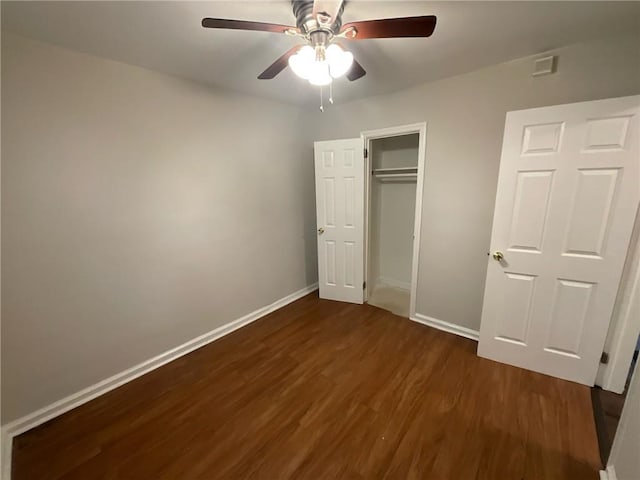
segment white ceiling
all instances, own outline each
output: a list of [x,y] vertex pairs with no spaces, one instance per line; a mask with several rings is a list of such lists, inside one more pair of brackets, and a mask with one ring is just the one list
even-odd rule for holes
[[[98,2],[2,2],[2,28],[16,33],[76,50],[247,93],[301,104],[318,100],[318,90],[294,76],[288,69],[273,80],[261,81],[256,79],[258,74],[298,40],[284,35],[260,32],[227,31],[204,29],[199,24],[205,16],[242,19],[295,25],[290,2],[281,0],[237,1],[169,2],[160,1]],[[347,43],[367,72],[365,77],[355,82],[342,79],[335,83],[334,97],[341,102],[392,91],[577,42],[632,30],[640,31],[640,2],[566,2],[482,2],[369,1],[353,0],[347,3],[343,17],[343,22],[370,19],[431,14],[437,15],[438,22],[434,35],[426,39],[393,39],[352,41]]]

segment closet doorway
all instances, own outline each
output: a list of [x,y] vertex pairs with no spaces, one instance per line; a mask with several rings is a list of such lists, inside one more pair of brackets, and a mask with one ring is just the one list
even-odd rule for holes
[[402,127],[363,132],[366,171],[365,184],[365,279],[364,299],[367,303],[406,318],[412,318],[415,313],[415,300],[417,288],[417,276],[425,146],[426,124],[416,124]]

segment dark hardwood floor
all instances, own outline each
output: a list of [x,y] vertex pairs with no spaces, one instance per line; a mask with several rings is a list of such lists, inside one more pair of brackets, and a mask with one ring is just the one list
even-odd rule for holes
[[260,320],[14,439],[13,468],[14,480],[59,479],[314,479],[488,479],[492,480],[597,479],[600,466],[589,388],[478,358],[474,342],[409,321],[376,308],[321,300],[314,293]]

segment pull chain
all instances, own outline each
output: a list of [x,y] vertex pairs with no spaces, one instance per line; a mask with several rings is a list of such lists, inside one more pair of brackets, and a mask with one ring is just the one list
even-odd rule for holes
[[334,102],[333,98],[332,87],[332,81],[329,85],[329,101],[332,106]]
[[320,111],[323,112],[324,112],[323,99],[323,88],[324,87],[320,86]]

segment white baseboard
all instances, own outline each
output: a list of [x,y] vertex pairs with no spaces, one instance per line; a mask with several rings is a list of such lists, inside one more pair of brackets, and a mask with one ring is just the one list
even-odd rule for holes
[[289,304],[318,289],[318,283],[315,283],[235,320],[191,340],[181,345],[84,389],[66,397],[52,404],[20,418],[2,427],[0,438],[2,445],[2,476],[2,480],[10,480],[11,464],[11,446],[13,437],[21,434],[41,424],[137,378],[199,348],[252,322],[272,312]]
[[479,338],[479,332],[475,330],[464,327],[417,313],[410,317],[411,320],[443,331],[457,335],[477,341]]
[[600,470],[599,472],[600,476],[600,480],[617,480],[617,478],[614,466],[607,466],[605,470]]
[[378,284],[382,284],[387,286],[401,289],[409,291],[411,287],[411,282],[404,282],[397,280],[385,277],[379,277],[376,282]]

